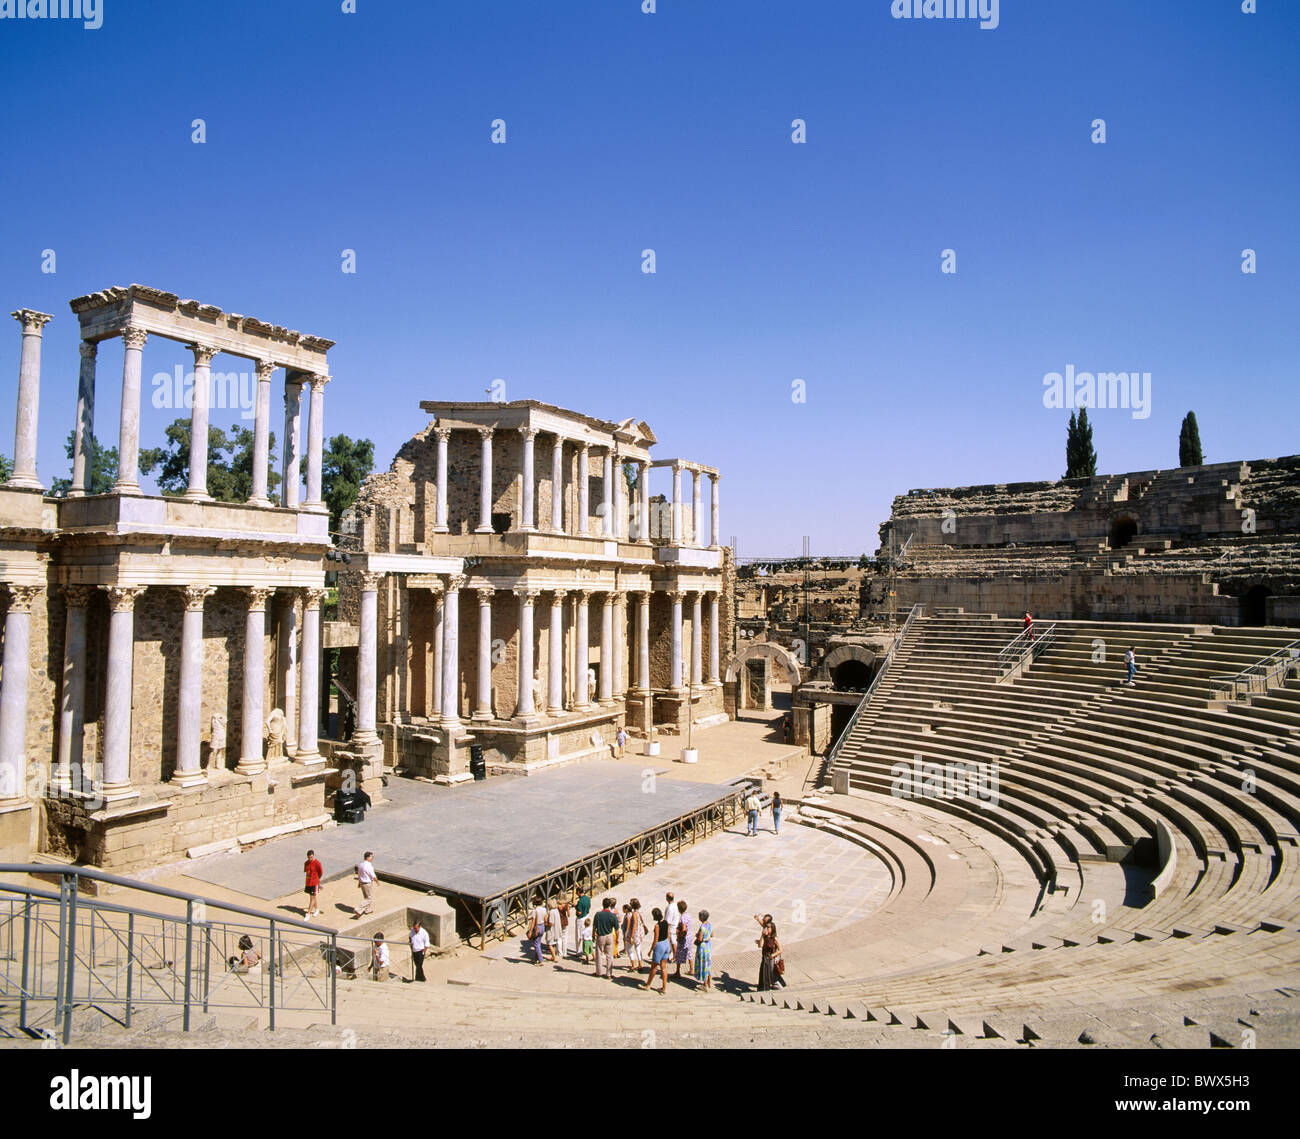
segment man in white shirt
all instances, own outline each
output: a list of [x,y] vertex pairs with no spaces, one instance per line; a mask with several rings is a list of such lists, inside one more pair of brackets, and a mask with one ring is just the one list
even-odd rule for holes
[[388,981],[389,951],[381,931],[374,936],[372,947],[372,973],[374,981]]
[[366,913],[373,913],[373,898],[374,888],[377,877],[373,863],[373,852],[366,851],[362,862],[357,866],[357,880],[363,896],[364,905],[354,909],[354,920]]
[[748,835],[756,836],[758,832],[757,828],[761,802],[755,792],[751,789],[750,794],[746,797],[744,804],[748,817]]
[[421,921],[417,918],[414,922],[409,935],[412,961],[415,975],[413,979],[417,982],[426,982],[423,970],[423,960],[430,943],[427,932],[423,930]]
[[665,896],[664,918],[669,925],[670,941],[672,945],[676,946],[676,933],[677,927],[680,923],[680,914],[672,892],[668,892]]

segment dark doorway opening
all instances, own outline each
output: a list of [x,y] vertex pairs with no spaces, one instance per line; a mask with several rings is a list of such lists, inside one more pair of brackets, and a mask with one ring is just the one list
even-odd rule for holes
[[836,666],[832,672],[833,687],[838,691],[846,691],[865,692],[870,683],[874,671],[871,665],[856,659],[848,659]]
[[1241,599],[1241,625],[1259,626],[1267,624],[1267,612],[1266,599],[1272,595],[1272,591],[1263,585],[1257,585],[1250,588]]
[[1110,548],[1118,549],[1126,545],[1136,536],[1138,527],[1136,521],[1129,517],[1122,517],[1113,522],[1110,538]]
[[831,747],[834,747],[850,721],[855,710],[856,705],[846,704],[831,704]]

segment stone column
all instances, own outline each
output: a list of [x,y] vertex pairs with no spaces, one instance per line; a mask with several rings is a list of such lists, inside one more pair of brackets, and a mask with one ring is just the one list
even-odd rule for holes
[[520,602],[518,661],[518,679],[516,717],[522,720],[536,715],[533,696],[534,646],[534,604],[539,591],[520,586],[513,591]]
[[363,745],[373,743],[376,739],[377,659],[378,638],[377,615],[377,590],[382,574],[363,572],[360,576],[360,596],[357,682],[357,713],[352,741]]
[[297,509],[299,505],[301,476],[300,467],[300,435],[302,378],[286,379],[284,400],[285,404],[285,425],[282,452],[282,503],[286,508]]
[[28,309],[20,309],[11,314],[22,326],[13,469],[8,486],[44,490],[36,475],[36,453],[37,445],[41,346],[44,326],[53,316]]
[[566,594],[566,590],[554,590],[551,608],[549,633],[548,692],[548,713],[554,716],[563,715],[563,660],[564,656],[563,633],[563,604]]
[[535,530],[535,441],[537,430],[530,427],[519,428],[522,439],[521,529],[526,532]]
[[683,519],[682,514],[682,464],[674,462],[672,466],[672,503],[671,526],[671,544],[675,546],[682,544]]
[[131,786],[130,773],[133,687],[134,623],[134,604],[145,588],[141,586],[108,586],[107,590],[111,611],[109,631],[107,673],[104,706],[104,775],[101,789],[105,800],[111,802],[137,797],[139,792]]
[[453,731],[460,726],[459,713],[459,672],[458,661],[459,593],[467,581],[466,575],[452,574],[448,578],[444,602],[444,626],[443,641],[444,649],[441,724],[443,728]]
[[131,326],[122,329],[122,339],[125,346],[120,420],[118,476],[113,489],[116,494],[140,494],[138,478],[142,353],[148,335],[144,330]]
[[93,429],[97,348],[97,342],[82,340],[80,347],[81,363],[80,367],[74,436],[73,469],[69,498],[84,496],[87,491],[88,476],[86,451],[93,437]]
[[563,437],[557,434],[554,439],[552,455],[552,498],[551,529],[558,534],[563,532],[564,479],[563,474]]
[[614,521],[614,512],[613,483],[615,466],[613,447],[606,447],[603,463],[602,494],[602,519],[601,532],[603,536],[608,537],[614,536],[615,532]]
[[574,592],[575,604],[575,661],[574,668],[576,697],[574,701],[575,709],[584,710],[591,708],[591,694],[588,676],[590,668],[589,657],[589,603],[592,591],[581,589]]
[[26,800],[27,766],[26,749],[28,690],[31,671],[30,654],[30,625],[31,609],[42,591],[38,586],[10,585],[8,589],[10,602],[4,625],[3,681],[0,685],[0,804],[13,804]]
[[697,687],[702,686],[702,593],[694,590],[693,595],[691,642],[691,656],[690,679],[692,686]]
[[248,599],[243,658],[243,679],[241,719],[241,756],[234,770],[243,775],[255,775],[265,771],[266,766],[263,750],[264,728],[265,652],[265,615],[268,598],[273,591],[267,588],[256,587],[246,589]]
[[639,507],[638,536],[637,540],[647,544],[651,543],[649,473],[650,467],[647,462],[641,462],[639,466],[638,487],[640,503]]
[[627,485],[622,456],[615,452],[614,461],[614,470],[615,474],[613,490],[614,508],[614,536],[621,541],[627,540],[628,534],[629,513],[627,505]]
[[299,689],[298,739],[294,762],[311,765],[325,763],[318,750],[320,694],[320,669],[321,665],[320,634],[321,608],[326,592],[324,588],[312,587],[303,591],[304,605],[301,662],[301,681]]
[[579,446],[578,457],[579,462],[578,473],[578,507],[577,522],[575,533],[585,535],[590,533],[589,486],[589,444],[582,442]]
[[615,590],[611,595],[613,606],[613,650],[612,697],[617,700],[625,695],[628,687],[626,654],[627,646],[627,592]]
[[251,481],[251,492],[247,503],[257,505],[270,505],[268,493],[270,411],[270,394],[272,373],[276,366],[273,360],[256,360],[257,379]]
[[434,601],[434,651],[433,674],[433,695],[432,716],[440,716],[442,707],[444,635],[445,624],[444,595],[441,584],[433,591]]
[[436,450],[436,515],[435,532],[448,533],[448,502],[447,498],[448,442],[451,432],[449,428],[437,427],[434,432],[437,443]]
[[289,591],[284,596],[279,615],[279,651],[283,693],[283,710],[285,717],[285,757],[290,758],[296,753],[297,737],[297,678],[298,666],[296,596],[295,591]]
[[481,588],[476,591],[479,605],[478,678],[477,707],[471,719],[482,721],[493,719],[491,686],[492,654],[491,615],[492,601],[495,590],[491,588]]
[[86,627],[91,588],[84,586],[65,586],[63,590],[66,614],[58,748],[53,786],[56,793],[64,793],[83,786],[83,760],[86,662]]
[[181,788],[201,786],[207,783],[201,761],[203,629],[205,599],[216,591],[212,587],[191,585],[183,588],[185,607],[182,621],[180,675],[179,679],[176,766],[170,781]]
[[481,447],[480,512],[480,518],[475,533],[492,533],[492,508],[493,504],[492,477],[492,443],[493,429],[489,427],[480,427]]
[[709,673],[708,682],[711,686],[720,684],[719,596],[717,590],[709,593]]
[[710,547],[717,548],[721,545],[720,538],[720,524],[719,491],[720,477],[719,473],[714,473],[711,478],[710,540]]
[[683,642],[682,631],[683,618],[682,609],[683,592],[676,590],[670,590],[667,595],[671,603],[671,644],[670,689],[675,692],[681,691],[682,685]]
[[639,592],[637,644],[638,666],[637,691],[644,695],[651,691],[650,667],[650,649],[649,640],[651,592],[647,590]]
[[613,705],[613,688],[615,672],[615,657],[613,629],[614,594],[606,593],[603,599],[601,618],[601,664],[599,680],[599,701],[602,706]]
[[692,523],[691,544],[697,546],[703,545],[701,475],[698,470],[692,469],[691,473],[692,481]]
[[188,488],[184,497],[189,500],[206,501],[212,499],[207,490],[207,481],[210,392],[210,363],[218,350],[195,343],[189,346],[194,356],[194,380],[192,392],[191,433]]
[[312,393],[308,423],[307,466],[306,478],[307,500],[302,504],[305,508],[319,512],[327,512],[321,498],[322,489],[323,437],[323,401],[325,386],[331,377],[315,374],[308,380]]

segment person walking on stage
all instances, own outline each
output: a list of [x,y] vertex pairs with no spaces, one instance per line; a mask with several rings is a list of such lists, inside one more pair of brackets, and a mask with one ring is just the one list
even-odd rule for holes
[[687,965],[689,973],[693,943],[691,939],[691,931],[692,925],[686,900],[678,902],[679,920],[676,932],[676,950],[675,959],[676,965],[675,978],[680,979],[682,966]]
[[543,944],[546,931],[547,910],[540,895],[535,895],[533,907],[530,914],[527,936],[535,959],[534,963],[538,966],[542,965]]
[[747,813],[748,823],[747,835],[757,836],[758,820],[761,807],[761,802],[755,790],[751,787],[749,794],[745,799],[744,806]]
[[422,928],[421,921],[417,918],[413,923],[409,936],[412,962],[414,970],[414,981],[422,983],[426,981],[423,969],[423,962],[430,943],[427,932]]
[[665,994],[668,979],[667,968],[668,961],[672,953],[672,945],[669,939],[669,925],[660,909],[656,908],[652,910],[652,920],[654,924],[653,943],[651,955],[651,968],[646,981],[642,987],[647,990],[651,989],[656,970],[661,974],[662,982],[659,992]]
[[372,946],[372,980],[379,982],[386,982],[389,978],[389,950],[382,931],[374,935]]
[[366,851],[363,860],[356,868],[358,886],[361,891],[364,904],[358,908],[354,908],[354,919],[360,918],[364,913],[373,913],[373,896],[377,876],[372,860],[374,856],[372,851]]
[[761,925],[761,933],[757,942],[762,954],[758,986],[758,991],[769,991],[777,987],[778,983],[783,984],[781,977],[784,967],[776,927],[771,914],[761,915],[755,914],[755,920]]
[[613,899],[607,898],[602,901],[602,908],[593,920],[593,929],[595,944],[595,971],[598,978],[601,974],[602,959],[605,966],[605,976],[612,980],[613,956],[613,938],[618,926],[618,914],[613,908]]
[[304,867],[304,871],[306,880],[305,889],[307,896],[307,904],[304,910],[304,919],[319,916],[319,893],[323,870],[322,864],[315,857],[313,850],[308,850]]
[[551,897],[547,913],[545,942],[552,962],[558,964],[557,947],[563,954],[564,947],[562,939],[563,935],[563,929],[562,916],[555,898]]
[[779,792],[774,792],[771,805],[772,814],[773,818],[774,832],[779,835],[779,829],[783,808],[783,802]]
[[709,912],[702,909],[699,914],[699,925],[695,939],[696,954],[694,971],[696,980],[700,987],[697,991],[709,992],[711,985],[711,949],[712,931]]
[[1127,679],[1126,683],[1129,685],[1134,685],[1137,666],[1135,648],[1131,645],[1125,655],[1125,662],[1127,670]]

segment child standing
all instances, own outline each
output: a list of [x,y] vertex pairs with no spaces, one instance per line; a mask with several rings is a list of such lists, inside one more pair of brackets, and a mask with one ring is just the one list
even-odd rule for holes
[[594,950],[594,944],[592,926],[592,918],[590,916],[583,918],[582,931],[582,955],[584,963],[591,960]]

